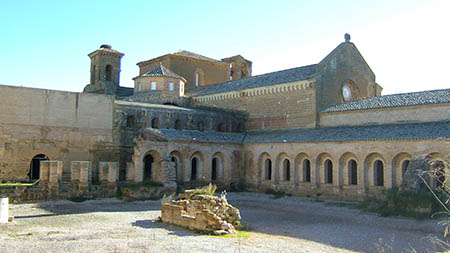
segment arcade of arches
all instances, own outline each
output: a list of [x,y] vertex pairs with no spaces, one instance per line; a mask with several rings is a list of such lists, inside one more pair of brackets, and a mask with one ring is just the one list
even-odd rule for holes
[[[446,161],[446,156],[440,153],[420,149],[421,145],[409,145],[409,149],[404,149],[402,143],[391,144],[400,152],[393,152],[376,148],[369,150],[369,143],[337,144],[288,144],[246,144],[242,146],[231,144],[174,143],[170,144],[153,141],[144,141],[140,144],[141,156],[135,156],[143,162],[137,165],[136,169],[142,168],[141,174],[144,179],[149,174],[146,155],[150,153],[153,158],[151,167],[152,179],[159,180],[164,180],[164,174],[161,163],[163,157],[167,156],[172,163],[178,185],[193,182],[215,182],[219,184],[228,185],[237,182],[244,176],[250,189],[261,190],[272,188],[300,195],[309,195],[318,193],[346,198],[358,199],[381,190],[400,186],[410,159],[414,156],[429,155],[434,160]],[[320,152],[322,147],[331,147],[328,152]],[[442,176],[448,177],[448,171],[443,171]],[[365,144],[367,149],[363,149],[361,144]]]

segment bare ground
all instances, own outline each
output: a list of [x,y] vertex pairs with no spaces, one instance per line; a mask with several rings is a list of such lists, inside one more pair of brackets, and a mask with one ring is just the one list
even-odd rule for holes
[[398,218],[385,218],[346,207],[338,207],[346,204],[341,202],[316,202],[310,199],[293,197],[273,199],[268,195],[252,193],[229,193],[228,198],[231,203],[239,208],[244,222],[248,224],[250,231],[242,236],[224,237],[201,235],[184,229],[153,221],[160,215],[160,201],[125,202],[114,199],[91,200],[80,203],[65,201],[54,201],[35,203],[10,204],[10,215],[15,216],[15,222],[7,224],[0,224],[0,252],[218,252],[347,252],[351,251],[374,252],[422,252],[443,250],[433,240],[437,238],[442,239],[443,227],[434,220],[420,221]]

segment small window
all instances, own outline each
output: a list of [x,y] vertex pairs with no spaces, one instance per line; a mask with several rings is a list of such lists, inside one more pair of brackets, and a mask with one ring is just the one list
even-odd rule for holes
[[199,123],[198,121],[198,130],[200,131],[204,131],[204,124],[201,120]]
[[183,95],[184,93],[184,82],[180,80],[179,86],[181,87],[179,87],[180,91],[180,95]]
[[112,67],[111,65],[107,65],[105,71],[105,77],[106,81],[112,81]]
[[287,159],[286,158],[283,162],[284,177],[284,181],[290,181],[290,161]]
[[265,162],[265,179],[267,180],[271,180],[272,178],[272,163],[270,159],[266,159]]
[[159,119],[157,118],[153,118],[151,122],[151,123],[152,128],[156,128],[155,129],[159,128]]
[[306,159],[304,160],[303,161],[303,174],[304,182],[311,182],[311,171],[310,160]]
[[175,122],[174,127],[175,129],[180,130],[182,129],[182,124],[181,120],[177,119]]
[[373,183],[377,186],[384,186],[384,166],[382,161],[378,160],[377,159],[374,163],[374,176],[375,182]]
[[169,82],[169,90],[171,93],[174,89],[174,85],[173,82]]
[[333,165],[331,160],[327,159],[324,164],[325,170],[325,183],[328,184],[333,184]]
[[127,117],[127,121],[126,123],[127,127],[134,127],[135,125],[135,120],[134,116],[130,115],[128,116]]
[[199,85],[199,74],[197,71],[195,74],[195,84],[197,88]]
[[156,90],[156,82],[151,82],[151,90]]

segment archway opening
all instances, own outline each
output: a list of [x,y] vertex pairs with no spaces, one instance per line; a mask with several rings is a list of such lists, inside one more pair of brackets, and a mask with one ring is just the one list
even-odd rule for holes
[[327,159],[324,164],[325,166],[325,183],[328,184],[332,184],[333,182],[333,165],[331,160],[329,159]]
[[157,118],[153,118],[151,122],[151,127],[155,129],[159,128],[159,119]]
[[191,161],[191,179],[192,181],[197,179],[198,162],[198,158],[197,157],[193,157]]
[[267,180],[271,180],[272,178],[272,163],[270,159],[269,158],[265,160],[265,179]]
[[179,163],[177,157],[173,156],[171,156],[171,160],[174,164],[175,174],[175,178],[178,179],[178,171]]
[[409,160],[404,160],[401,165],[402,178],[403,178],[409,165],[410,160],[409,162]]
[[148,154],[144,157],[143,163],[144,161],[144,173],[143,178],[144,180],[148,180],[152,179],[152,169],[154,161],[154,159],[152,155]]
[[31,181],[40,179],[40,162],[43,161],[49,160],[47,156],[44,154],[39,154],[35,156],[34,156],[31,161],[30,164],[30,171],[28,175],[30,180]]
[[374,163],[374,168],[375,176],[374,174],[375,181],[375,185],[378,186],[384,186],[384,166],[382,161],[378,160],[377,159]]
[[106,81],[112,81],[112,67],[111,65],[107,65],[105,71],[105,75]]
[[174,128],[177,130],[181,130],[182,128],[182,124],[181,120],[177,119],[174,124]]
[[311,182],[311,171],[310,160],[308,159],[304,159],[303,162],[303,177],[305,182]]
[[355,160],[351,159],[348,163],[349,177],[349,184],[352,185],[357,185],[357,164]]
[[286,158],[283,162],[284,180],[286,181],[290,181],[290,161],[287,159]]
[[211,176],[211,180],[217,180],[217,170],[218,162],[218,158],[213,158],[212,160],[212,164],[211,168],[212,166]]

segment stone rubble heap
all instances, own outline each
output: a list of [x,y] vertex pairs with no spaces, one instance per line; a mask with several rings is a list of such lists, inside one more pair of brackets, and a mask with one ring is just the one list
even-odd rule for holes
[[167,203],[162,203],[161,208],[161,218],[163,222],[180,226],[193,230],[209,232],[216,234],[236,233],[236,227],[240,226],[240,222],[241,218],[239,210],[228,203],[225,196],[220,197],[205,195],[196,195],[194,191],[188,191],[179,195],[178,198]]

